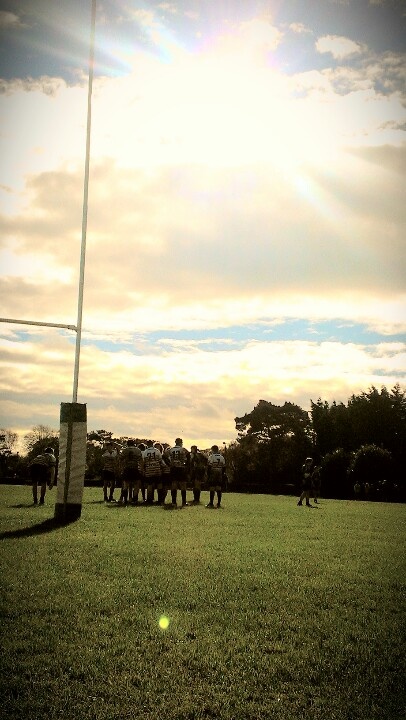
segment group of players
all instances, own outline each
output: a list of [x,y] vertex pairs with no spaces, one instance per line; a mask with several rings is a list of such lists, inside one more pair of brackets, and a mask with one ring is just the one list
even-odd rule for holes
[[[125,505],[142,503],[153,504],[157,494],[157,504],[164,506],[169,492],[172,507],[177,507],[177,494],[180,490],[182,507],[189,505],[186,498],[188,482],[192,485],[194,504],[199,504],[203,482],[207,482],[210,495],[209,503],[206,507],[213,508],[215,496],[217,495],[217,508],[221,507],[222,492],[226,478],[226,462],[217,445],[213,445],[208,455],[193,445],[190,452],[183,446],[182,438],[176,438],[175,445],[164,450],[161,444],[150,440],[137,446],[131,438],[120,452],[112,441],[106,443],[102,457],[102,474],[104,502],[114,502],[114,492],[117,485],[121,485],[120,503]],[[34,504],[38,504],[38,488],[40,488],[40,504],[43,504],[47,486],[52,487],[55,481],[56,461],[52,448],[48,447],[30,463],[30,471]],[[306,506],[310,506],[310,493],[314,494],[314,502],[317,503],[320,490],[320,469],[314,466],[313,459],[308,457],[302,468],[302,491],[298,503],[300,507],[305,499]]]
[[[166,505],[177,508],[177,495],[180,490],[182,508],[187,506],[187,484],[191,484],[193,492],[193,504],[199,504],[203,482],[208,484],[210,499],[206,507],[213,508],[216,495],[217,497],[216,507],[220,508],[225,479],[226,462],[217,445],[213,445],[208,455],[198,449],[197,445],[192,445],[190,452],[184,447],[182,438],[176,438],[174,446],[164,449],[160,443],[155,443],[151,440],[137,445],[131,438],[120,452],[111,441],[106,444],[102,457],[103,465],[102,474],[104,502],[114,502],[114,492],[117,485],[121,485],[120,503],[125,505],[138,503]],[[167,495],[170,495],[170,502],[166,503]]]

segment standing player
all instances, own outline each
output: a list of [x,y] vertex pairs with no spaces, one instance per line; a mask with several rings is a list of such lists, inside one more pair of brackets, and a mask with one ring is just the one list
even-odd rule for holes
[[[144,474],[143,463],[142,459],[141,458],[140,469],[140,486],[142,499],[145,503],[146,497],[146,490]],[[142,455],[146,448],[145,444],[141,442],[138,446],[138,447],[141,452]],[[137,494],[136,501],[138,501],[138,496]]]
[[180,438],[176,438],[174,447],[169,450],[169,454],[171,469],[171,493],[172,505],[176,507],[177,503],[177,490],[179,489],[181,493],[182,503],[182,507],[187,506],[186,497],[187,480],[189,469],[189,459],[190,453],[183,446],[183,440]]
[[34,505],[38,504],[38,498],[37,494],[38,490],[38,484],[40,487],[40,504],[44,504],[47,485],[51,489],[54,485],[56,466],[56,459],[54,453],[53,448],[47,447],[44,452],[36,456],[31,462],[29,467],[32,484],[33,501]]
[[221,508],[222,489],[223,487],[225,476],[225,471],[226,465],[224,456],[219,452],[219,448],[216,444],[211,447],[211,453],[208,458],[208,480],[210,496],[210,500],[206,507],[210,508],[214,508],[214,501],[215,493],[217,493],[217,507]]
[[122,450],[120,458],[122,466],[122,482],[123,486],[122,493],[122,498],[125,505],[133,500],[133,494],[138,500],[138,494],[140,489],[141,481],[139,466],[142,460],[142,453],[136,446],[134,440],[129,439],[126,446]]
[[157,481],[156,485],[158,500],[158,505],[164,505],[167,492],[167,479],[170,473],[170,469],[169,464],[165,461],[164,450],[162,444],[158,442],[154,442],[154,446],[161,454],[161,475]]
[[162,504],[164,506],[167,495],[171,490],[171,466],[170,451],[171,449],[169,445],[165,443],[163,447],[162,456],[163,461],[162,466],[162,479],[163,483],[162,498]]
[[207,458],[203,453],[199,451],[197,446],[193,445],[191,448],[190,461],[190,473],[193,491],[194,503],[198,504],[200,501],[201,489],[207,469]]
[[147,498],[146,502],[149,504],[153,504],[154,494],[154,490],[157,489],[161,481],[162,469],[162,455],[159,449],[156,446],[155,448],[152,440],[147,441],[147,447],[142,454],[144,475],[147,487]]
[[106,442],[105,451],[102,456],[102,460],[103,464],[102,473],[104,500],[106,502],[115,502],[113,497],[115,486],[118,467],[118,454],[112,442]]
[[312,479],[313,469],[313,460],[311,457],[307,457],[302,467],[302,491],[299,500],[297,504],[301,507],[303,499],[306,499],[306,506],[311,506],[310,501],[310,496]]
[[313,471],[311,481],[313,495],[314,499],[314,503],[318,504],[318,498],[320,497],[321,485],[321,474],[320,467],[316,466]]

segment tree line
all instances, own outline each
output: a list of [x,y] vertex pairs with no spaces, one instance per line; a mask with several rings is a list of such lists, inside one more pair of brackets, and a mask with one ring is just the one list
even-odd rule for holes
[[373,386],[366,392],[351,396],[345,404],[323,400],[311,401],[310,413],[293,403],[287,402],[280,406],[261,399],[251,412],[234,419],[238,437],[227,449],[228,463],[232,470],[234,489],[241,491],[266,492],[296,492],[300,484],[301,469],[305,456],[311,456],[319,467],[324,497],[353,498],[355,484],[370,485],[370,498],[406,500],[406,483],[404,477],[406,454],[406,395],[398,384],[390,391],[384,386],[379,390]]
[[[260,400],[254,408],[243,416],[234,418],[237,436],[225,449],[230,490],[242,492],[282,493],[296,493],[300,486],[301,470],[305,457],[311,456],[320,468],[323,497],[350,498],[354,496],[354,487],[357,483],[363,487],[368,484],[371,490],[370,497],[385,500],[406,500],[406,482],[403,475],[406,462],[406,394],[398,384],[390,391],[384,386],[379,390],[373,386],[366,392],[352,395],[346,403],[329,402],[320,398],[316,401],[311,400],[310,412],[291,402],[278,405],[266,400]],[[7,429],[0,429],[0,477],[26,479],[29,461],[47,446],[52,446],[58,456],[58,432],[46,426],[37,425],[24,438],[26,454],[21,456],[13,452],[18,436]],[[88,432],[86,480],[97,482],[101,469],[102,448],[107,440],[112,439],[120,446],[126,443],[127,437],[114,438],[113,432],[105,430]],[[133,438],[138,443],[146,443],[149,438]]]

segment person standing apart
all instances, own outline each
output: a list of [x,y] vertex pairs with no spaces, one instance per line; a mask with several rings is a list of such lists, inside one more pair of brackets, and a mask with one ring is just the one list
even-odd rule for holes
[[217,492],[217,508],[221,508],[222,491],[224,483],[226,464],[224,456],[219,452],[219,448],[217,445],[213,445],[207,462],[208,466],[207,472],[210,496],[209,503],[205,506],[209,508],[214,508],[214,497]]
[[46,447],[44,452],[36,456],[31,462],[29,468],[32,485],[33,501],[34,505],[38,505],[38,484],[40,487],[40,505],[44,504],[44,502],[47,486],[51,489],[54,485],[56,468],[56,458],[52,447]]
[[179,489],[181,493],[182,503],[182,507],[187,506],[186,497],[187,481],[189,469],[189,459],[190,453],[183,446],[183,440],[180,438],[176,438],[175,442],[175,446],[170,449],[169,454],[171,469],[171,493],[172,505],[176,507],[177,503],[177,490]]
[[313,468],[313,460],[311,457],[307,457],[302,467],[302,491],[298,502],[298,506],[302,505],[304,498],[306,501],[306,506],[310,506],[310,496],[312,480]]

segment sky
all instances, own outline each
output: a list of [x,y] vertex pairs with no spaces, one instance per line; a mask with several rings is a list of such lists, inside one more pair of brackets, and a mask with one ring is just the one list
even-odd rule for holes
[[[150,437],[170,444],[180,435],[187,447],[228,443],[237,437],[234,418],[250,412],[261,398],[278,405],[288,401],[308,410],[317,399],[341,402],[372,387],[405,387],[406,45],[406,8],[401,0],[184,0],[172,1],[97,0],[82,338],[77,402],[87,403],[88,430],[108,429],[117,436]],[[91,1],[11,0],[0,5],[0,313],[3,318],[76,326],[83,213]],[[76,334],[73,330],[0,322],[0,425],[18,433],[21,439],[37,423],[59,429],[60,403],[72,401]]]

